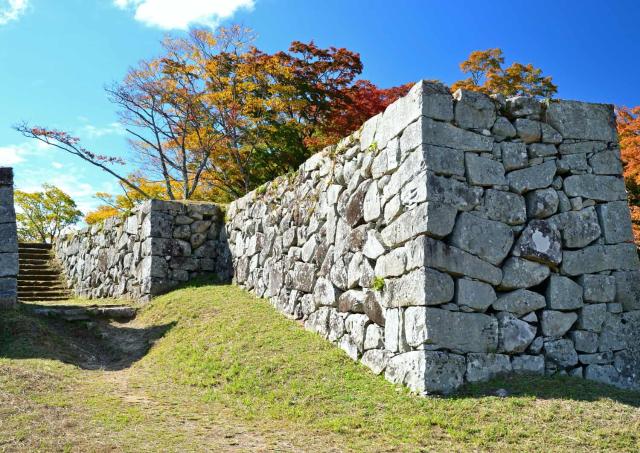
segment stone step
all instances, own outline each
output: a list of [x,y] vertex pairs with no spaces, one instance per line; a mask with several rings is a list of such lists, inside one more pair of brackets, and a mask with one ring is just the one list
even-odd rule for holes
[[42,316],[58,318],[70,321],[87,321],[95,318],[119,320],[132,320],[136,315],[136,310],[131,307],[122,305],[104,306],[97,306],[96,305],[79,307],[73,306],[62,306],[40,307],[33,309],[34,314]]
[[[33,269],[27,272],[22,272],[22,268],[18,274],[18,280],[22,279],[33,280],[39,277],[59,277],[61,273],[51,269]],[[42,280],[51,280],[45,278]]]
[[63,296],[49,296],[45,297],[31,296],[25,296],[19,297],[19,301],[24,302],[63,302],[69,299],[68,294]]
[[69,299],[70,293],[67,289],[59,288],[49,289],[37,288],[39,289],[24,290],[18,289],[18,297],[20,300],[23,296],[26,297],[40,297],[45,298],[51,296],[63,296]]
[[41,243],[29,243],[21,242],[18,244],[20,249],[21,248],[25,248],[43,250],[49,250],[53,249],[51,244]]
[[48,252],[44,254],[28,252],[23,252],[19,251],[18,255],[19,259],[25,261],[29,260],[40,261],[50,261],[51,257],[51,256]]
[[58,279],[54,280],[45,280],[47,281],[39,280],[18,280],[18,289],[41,288],[61,288],[66,289],[66,287],[62,281]]

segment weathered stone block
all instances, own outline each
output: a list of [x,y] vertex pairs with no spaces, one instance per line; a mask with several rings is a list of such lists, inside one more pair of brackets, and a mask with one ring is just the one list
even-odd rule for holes
[[438,351],[411,351],[394,357],[390,359],[385,371],[385,377],[393,383],[403,384],[416,392],[436,393],[449,394],[462,385],[466,368],[466,362],[464,356]]
[[526,197],[527,209],[527,214],[529,218],[542,219],[551,216],[557,212],[559,204],[559,198],[556,190],[552,188],[542,189],[529,192]]
[[497,221],[487,220],[469,213],[461,213],[458,218],[450,239],[451,244],[461,249],[471,253],[488,262],[495,265],[499,264],[506,256],[509,252],[513,243],[513,233],[511,228]]
[[549,282],[546,293],[547,307],[553,310],[562,310],[564,311],[577,309],[583,307],[583,289],[580,285],[569,278],[557,275],[552,275]]
[[452,278],[448,275],[442,272],[424,267],[419,269],[415,270],[396,279],[387,280],[383,294],[383,303],[385,307],[402,307],[419,305],[437,305],[451,301],[454,295],[454,283]]
[[[423,344],[435,345],[440,348],[463,352],[496,352],[498,345],[498,323],[496,319],[490,316],[478,313],[453,312],[436,308],[424,307],[408,307],[404,315],[404,324],[407,343],[414,347]],[[451,326],[457,326],[453,330]]]
[[467,354],[467,369],[466,378],[468,382],[477,382],[486,381],[498,376],[509,373],[512,371],[511,361],[508,355],[489,353],[490,354],[473,353]]
[[621,304],[626,311],[636,310],[640,310],[640,270],[626,272],[620,271],[612,273],[615,280],[616,289],[615,290],[615,301]]
[[518,319],[510,313],[504,312],[499,312],[497,316],[499,323],[499,341],[498,352],[511,353],[519,353],[524,352],[534,339],[537,331],[536,327],[522,320]]
[[501,146],[502,160],[505,170],[509,171],[523,168],[528,165],[528,157],[527,148],[524,143],[516,142],[504,142],[499,145]]
[[544,348],[546,359],[561,367],[567,367],[576,365],[578,362],[578,356],[571,341],[567,339],[561,339],[544,342]]
[[602,227],[602,233],[606,244],[613,244],[623,242],[629,242],[633,241],[633,235],[630,211],[626,201],[618,201],[600,204],[596,207],[598,218]]
[[400,216],[388,226],[381,231],[380,237],[383,243],[388,247],[394,247],[407,241],[421,234],[427,234],[439,238],[448,235],[453,229],[457,212],[452,206],[437,202],[426,202],[406,212]]
[[520,289],[511,292],[502,294],[498,297],[497,301],[493,303],[493,308],[498,311],[504,311],[512,313],[518,316],[522,316],[533,311],[546,307],[545,297],[540,294],[524,289]]
[[554,177],[556,173],[556,164],[552,160],[541,164],[518,170],[511,171],[507,175],[508,184],[513,191],[520,194],[537,189],[541,189],[549,187],[553,182]]
[[514,256],[525,258],[547,264],[556,265],[562,261],[563,257],[561,246],[561,242],[560,233],[555,224],[544,220],[535,220],[530,222],[520,236],[512,252]]
[[465,163],[467,178],[470,184],[474,185],[483,186],[506,185],[505,173],[505,169],[502,163],[492,159],[478,156],[472,153],[465,153]]
[[550,271],[548,266],[535,262],[520,258],[511,257],[506,260],[502,266],[503,278],[500,284],[500,289],[508,290],[512,289],[527,288],[535,286],[541,283],[548,278]]
[[490,283],[494,285],[498,285],[502,279],[502,273],[500,269],[481,259],[456,247],[450,246],[441,241],[427,237],[421,236],[412,241],[409,245],[410,249],[410,254],[414,259],[424,263],[425,266],[439,270],[457,276],[465,276]]
[[455,295],[456,299],[455,300],[458,305],[471,308],[475,311],[484,312],[492,303],[496,301],[496,294],[492,286],[486,283],[481,282],[464,278],[456,279]]
[[599,201],[613,201],[626,199],[626,193],[624,181],[621,177],[594,175],[587,174],[585,175],[575,175],[565,178],[564,183],[564,190],[569,197],[580,197],[587,198]]
[[543,356],[535,355],[521,355],[512,357],[512,368],[513,372],[518,373],[544,374],[545,365],[545,361]]
[[[583,297],[584,301],[589,303],[606,302],[611,302],[615,299],[616,293],[616,280],[615,276],[611,276],[594,274],[587,274],[579,277],[578,282],[583,288]],[[639,288],[638,296],[640,296],[640,286]]]
[[578,318],[577,314],[573,312],[563,312],[551,310],[545,310],[542,312],[541,323],[542,334],[547,337],[562,337],[572,326]]
[[460,127],[467,129],[490,129],[493,125],[496,119],[496,110],[493,102],[486,94],[462,89],[458,89],[452,96],[456,101],[454,113],[455,121]]
[[581,250],[573,251],[565,250],[563,254],[562,273],[573,276],[584,274],[596,273],[609,270],[635,270],[640,269],[640,263],[636,248],[633,244],[616,244],[614,245],[592,245]]
[[588,103],[582,102],[558,100],[552,100],[547,107],[545,116],[545,120],[553,127],[561,133],[564,139],[599,140],[610,142],[617,140],[614,111],[612,105]]
[[487,214],[490,219],[505,223],[511,225],[518,225],[526,222],[527,216],[525,203],[525,199],[521,196],[513,193],[493,189],[489,189],[485,192],[484,207]]

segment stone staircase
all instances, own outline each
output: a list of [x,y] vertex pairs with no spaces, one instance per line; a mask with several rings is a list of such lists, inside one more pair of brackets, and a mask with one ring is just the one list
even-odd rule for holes
[[18,300],[23,301],[60,301],[68,299],[73,296],[65,285],[64,279],[59,269],[52,261],[51,244],[31,243],[19,243],[19,263],[18,286]]

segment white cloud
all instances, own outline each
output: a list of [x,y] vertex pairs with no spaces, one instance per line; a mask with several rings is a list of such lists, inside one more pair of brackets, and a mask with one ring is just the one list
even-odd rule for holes
[[16,20],[25,12],[28,5],[28,0],[0,0],[0,25],[4,25],[12,21]]
[[24,142],[20,144],[12,144],[4,146],[0,146],[0,166],[13,166],[24,162],[30,156],[38,153],[49,146],[41,142],[30,141],[28,142]]
[[102,137],[108,135],[124,135],[126,132],[122,125],[115,122],[103,127],[95,126],[90,124],[86,124],[80,129],[81,135],[85,136],[85,137],[90,139]]
[[254,6],[255,0],[183,0],[179,1],[173,0],[113,0],[116,6],[122,9],[135,11],[135,19],[147,25],[165,29],[187,29],[192,25],[202,25],[214,28],[223,20],[231,17],[240,8],[250,9]]

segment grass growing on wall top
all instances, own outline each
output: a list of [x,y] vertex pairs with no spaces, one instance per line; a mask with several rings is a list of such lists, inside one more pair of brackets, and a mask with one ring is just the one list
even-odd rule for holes
[[[121,329],[145,329],[151,326],[170,326],[143,358],[120,370],[84,370],[54,359],[58,352],[65,361],[81,363],[82,345],[57,330],[46,332],[48,326],[20,310],[0,319],[0,421],[0,444],[1,448],[92,450],[113,448],[131,451],[226,449],[254,450],[267,449],[322,451],[511,450],[635,450],[640,448],[640,395],[576,379],[528,377],[501,380],[465,388],[461,394],[447,398],[418,398],[374,375],[364,367],[350,360],[341,350],[279,314],[270,305],[233,286],[195,284],[160,297],[144,307],[134,323],[114,326]],[[6,330],[30,332],[34,341],[8,336]],[[59,339],[44,343],[38,340],[37,330]],[[506,388],[512,396],[503,399],[492,395],[499,388]]]

